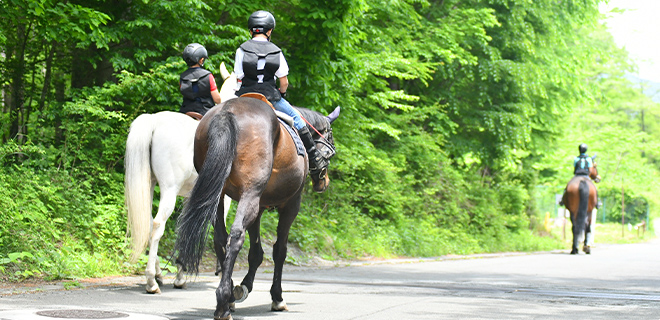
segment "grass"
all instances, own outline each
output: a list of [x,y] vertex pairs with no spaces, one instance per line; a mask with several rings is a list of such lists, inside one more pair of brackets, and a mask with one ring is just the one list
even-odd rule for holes
[[595,243],[619,244],[644,242],[652,239],[656,237],[653,230],[634,229],[634,226],[630,226],[626,225],[622,228],[621,224],[615,223],[607,223],[603,224],[597,224],[595,231]]
[[[594,230],[594,246],[601,244],[624,244],[645,242],[655,238],[656,236],[653,230],[636,229],[632,226],[625,225],[622,230],[621,224],[617,223],[596,223]],[[567,249],[571,249],[572,241],[571,221],[567,221],[565,228],[560,221],[550,226],[550,233],[558,239],[561,239]]]

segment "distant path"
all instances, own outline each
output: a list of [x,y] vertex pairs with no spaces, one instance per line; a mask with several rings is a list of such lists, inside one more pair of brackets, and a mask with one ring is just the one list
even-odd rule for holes
[[[620,245],[597,245],[591,255],[570,256],[567,251],[527,254],[499,254],[446,257],[441,260],[391,260],[375,263],[354,263],[347,267],[331,267],[313,268],[285,266],[283,288],[290,312],[270,313],[270,273],[267,268],[258,274],[254,290],[245,302],[238,304],[234,319],[288,320],[359,319],[585,319],[660,319],[660,239],[648,243]],[[7,295],[8,288],[0,291],[0,319],[57,319],[31,317],[19,318],[18,313],[32,313],[36,310],[69,309],[87,308],[112,312],[149,314],[159,319],[210,319],[215,308],[215,288],[218,280],[212,275],[203,274],[185,290],[174,290],[169,279],[160,295],[145,294],[142,277],[117,278],[114,285],[105,284],[82,290],[57,290],[57,286],[36,293]],[[244,272],[236,272],[238,282]],[[133,314],[128,319],[141,319]]]

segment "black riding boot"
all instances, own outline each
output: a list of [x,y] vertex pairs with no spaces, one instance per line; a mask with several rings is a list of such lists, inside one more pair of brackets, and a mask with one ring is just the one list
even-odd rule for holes
[[309,164],[309,169],[310,173],[314,176],[318,175],[318,178],[322,178],[324,176],[326,169],[328,165],[327,161],[322,157],[316,148],[315,143],[307,127],[303,127],[303,128],[297,131],[303,143],[308,154]]

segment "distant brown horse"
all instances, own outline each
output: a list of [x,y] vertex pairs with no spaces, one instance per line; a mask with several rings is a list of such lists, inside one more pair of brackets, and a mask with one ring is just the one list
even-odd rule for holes
[[600,182],[600,177],[598,174],[594,156],[593,158],[594,162],[593,166],[589,169],[589,175],[575,175],[568,183],[561,201],[569,211],[572,224],[573,242],[571,254],[578,254],[579,243],[582,242],[582,237],[584,237],[584,245],[583,250],[586,254],[590,254],[590,245],[589,241],[591,232],[591,221],[592,211],[598,202],[597,190],[592,180],[596,182]]
[[[256,271],[263,259],[263,251],[260,238],[260,220],[265,208],[277,208],[279,215],[276,243],[273,248],[274,269],[272,286],[270,291],[272,299],[271,309],[277,311],[286,310],[287,306],[282,297],[281,281],[283,266],[286,256],[289,230],[299,211],[302,192],[308,170],[307,154],[298,156],[294,142],[287,131],[279,123],[275,113],[267,103],[253,98],[238,98],[224,102],[210,110],[201,121],[196,132],[194,148],[194,163],[199,174],[197,181],[178,221],[177,262],[190,273],[196,273],[203,253],[210,222],[214,222],[214,244],[218,265],[216,272],[223,274],[216,292],[217,304],[213,319],[231,319],[230,309],[234,303],[242,301],[252,289]],[[328,158],[334,154],[334,143],[332,135],[331,124],[340,113],[338,108],[328,117],[307,109],[297,108],[308,122],[319,149]],[[246,231],[250,232],[249,269],[240,286],[233,287],[232,276],[235,261],[245,239]],[[223,217],[216,212],[222,212],[223,204],[220,200],[225,193],[238,202],[235,220],[228,235]],[[329,181],[327,175],[321,178],[312,179],[314,191],[324,191]]]

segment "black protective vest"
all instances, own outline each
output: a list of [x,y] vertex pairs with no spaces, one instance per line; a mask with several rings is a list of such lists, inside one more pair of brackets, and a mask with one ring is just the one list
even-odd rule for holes
[[[248,40],[240,46],[244,53],[243,61],[242,65],[244,73],[241,88],[235,93],[239,96],[245,93],[254,92],[261,93],[271,102],[277,101],[281,99],[280,91],[276,88],[275,75],[280,65],[280,55],[281,49],[274,44],[268,41],[262,41]],[[257,61],[260,59],[265,59],[265,66],[263,70],[257,70]],[[259,82],[259,75],[263,75],[263,82]]]
[[183,96],[183,102],[180,111],[184,113],[192,111],[197,112],[203,115],[211,108],[214,106],[214,102],[212,96],[211,96],[209,76],[211,72],[202,68],[190,68],[180,75],[180,91]]
[[589,175],[589,169],[587,159],[589,156],[585,154],[582,154],[578,156],[579,160],[575,163],[574,174],[577,175]]

